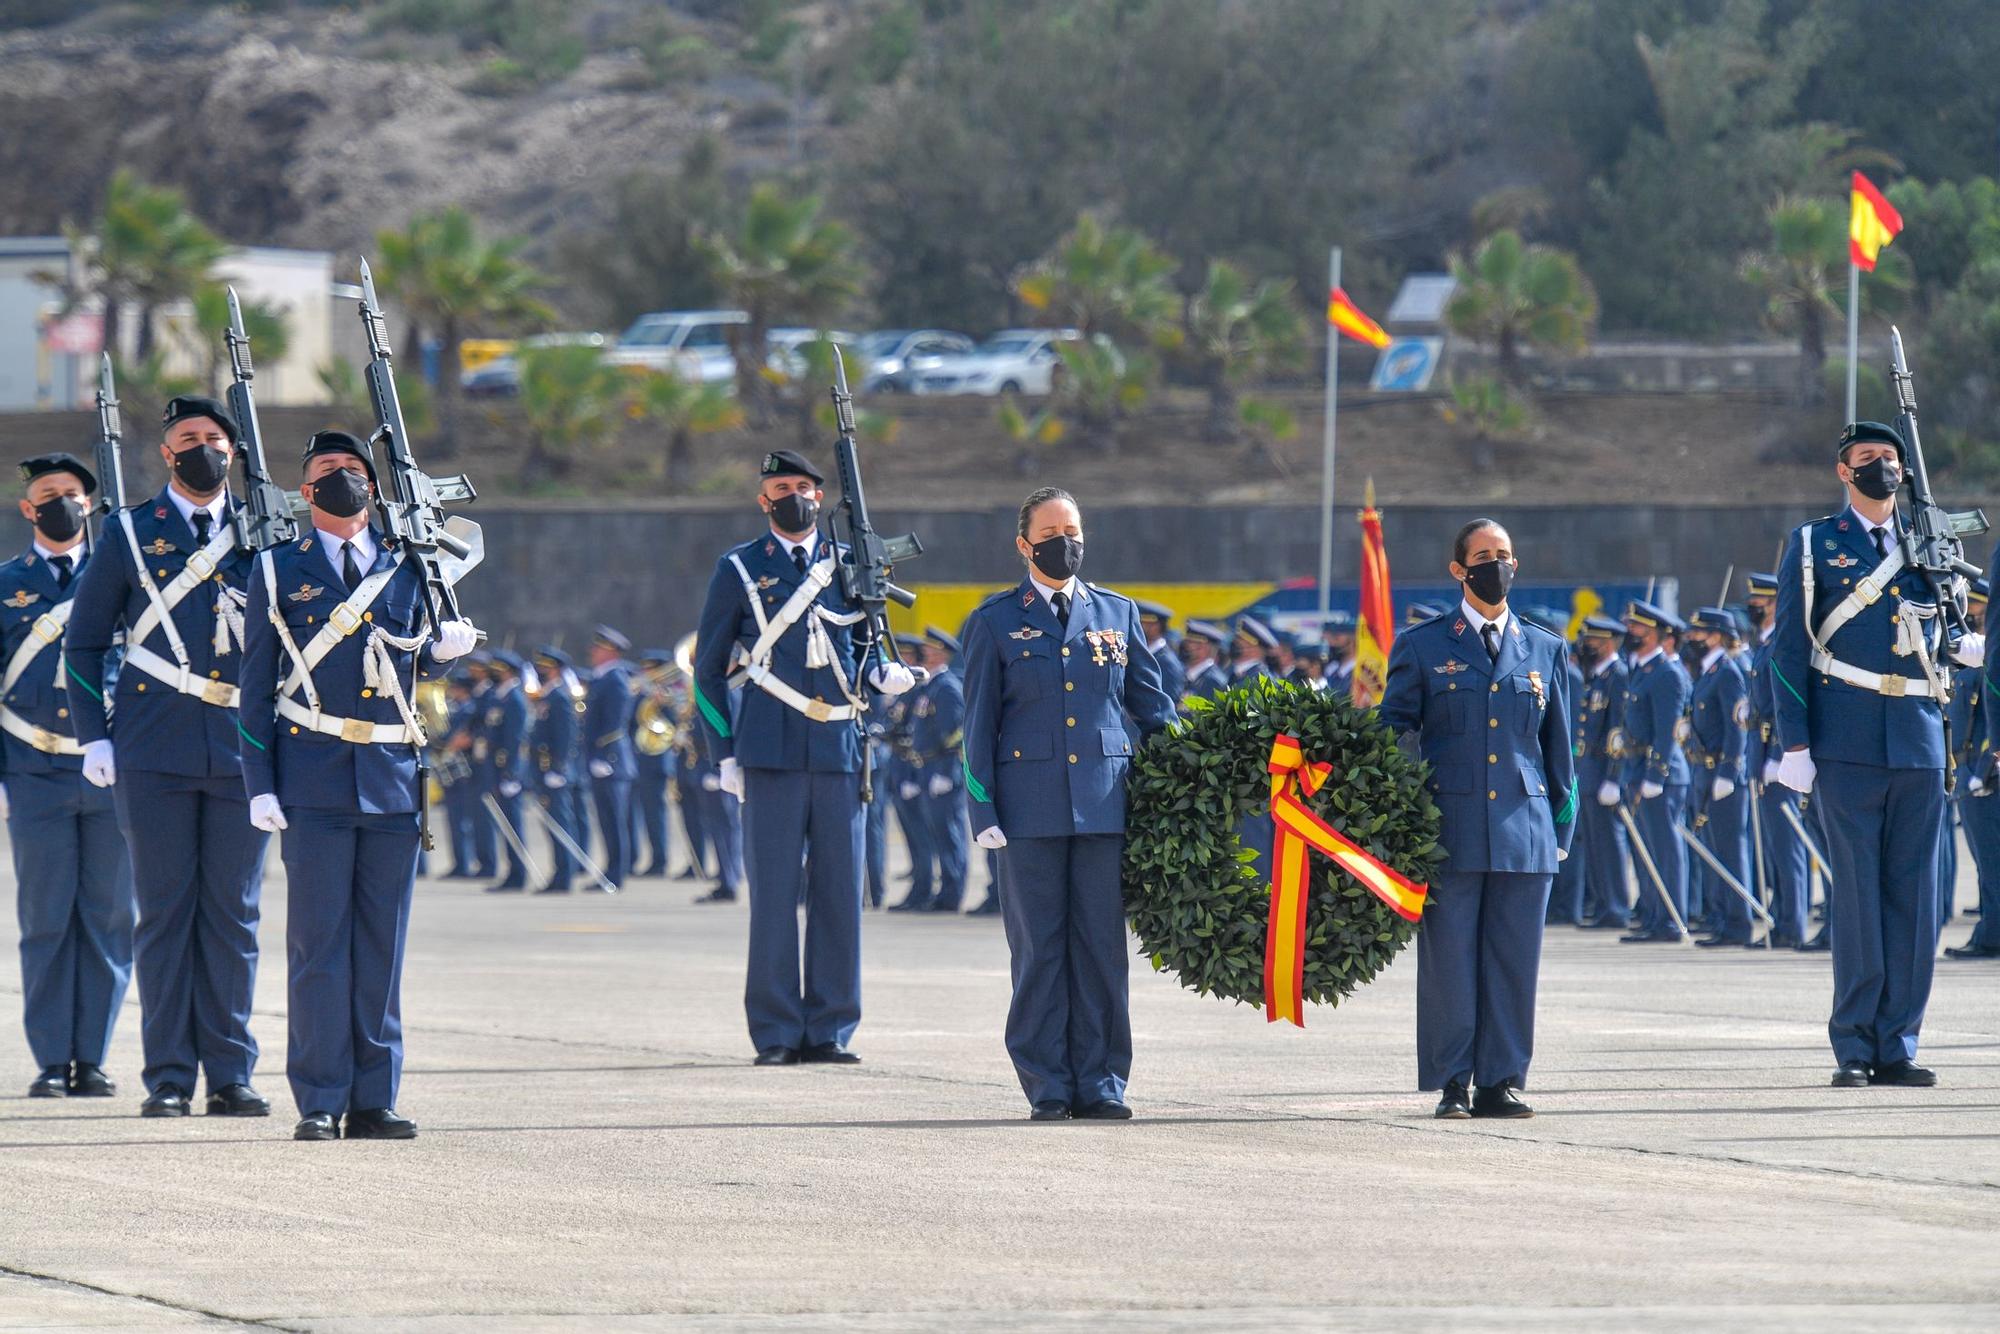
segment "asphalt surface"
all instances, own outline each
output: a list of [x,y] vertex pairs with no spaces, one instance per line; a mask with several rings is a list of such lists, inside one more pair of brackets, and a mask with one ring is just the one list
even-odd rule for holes
[[[1618,945],[1610,934],[1555,930],[1547,942],[1530,1121],[1437,1123],[1414,1085],[1412,956],[1344,1006],[1311,1011],[1306,1031],[1266,1026],[1259,1011],[1193,996],[1135,961],[1133,1122],[1031,1125],[1000,1040],[1009,980],[998,920],[869,915],[861,1066],[753,1069],[741,1011],[744,906],[694,907],[689,883],[645,879],[617,898],[522,899],[454,881],[420,884],[405,983],[408,1061],[400,1108],[423,1127],[413,1143],[295,1144],[284,1076],[284,888],[272,856],[255,1024],[270,1120],[141,1121],[136,1001],[129,1002],[108,1068],[122,1089],[111,1101],[29,1101],[33,1068],[17,1029],[0,1058],[0,1330],[219,1327],[344,1331],[560,1330],[1434,1329],[1447,1321],[1507,1329],[1994,1328],[2000,1324],[2000,964],[1940,964],[1922,1055],[1941,1075],[1936,1090],[1829,1089],[1828,956]],[[20,1003],[13,916],[0,929],[0,996]]]

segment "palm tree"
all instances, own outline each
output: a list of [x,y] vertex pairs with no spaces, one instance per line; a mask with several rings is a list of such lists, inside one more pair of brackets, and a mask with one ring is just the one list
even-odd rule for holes
[[669,373],[649,374],[639,384],[633,405],[635,414],[658,425],[667,434],[668,444],[664,461],[665,484],[670,492],[685,493],[692,483],[693,445],[694,437],[737,428],[744,422],[743,410],[723,385],[692,382]]
[[767,422],[776,401],[776,388],[766,375],[768,330],[779,316],[815,325],[828,320],[860,290],[863,271],[856,256],[856,238],[844,224],[822,219],[822,199],[816,195],[789,197],[779,186],[767,182],[755,187],[733,234],[705,233],[701,244],[719,287],[749,316],[747,323],[732,328],[737,392],[753,421]]
[[1076,328],[1086,336],[1102,335],[1134,342],[1171,341],[1182,303],[1171,282],[1178,263],[1133,227],[1105,227],[1094,215],[1082,214],[1070,232],[1014,282],[1014,293],[1049,325]]
[[1211,400],[1204,435],[1212,443],[1235,443],[1245,422],[1238,406],[1237,385],[1271,367],[1295,361],[1305,347],[1305,324],[1292,295],[1292,284],[1288,281],[1251,283],[1242,270],[1225,261],[1211,261],[1202,289],[1189,299],[1185,312],[1183,350]]
[[1797,335],[1801,353],[1795,395],[1799,407],[1817,407],[1826,400],[1827,329],[1830,321],[1838,321],[1840,310],[1837,293],[1847,263],[1849,221],[1846,210],[1834,201],[1821,198],[1789,196],[1778,198],[1767,214],[1771,230],[1771,248],[1743,255],[1738,269],[1745,280],[1765,294],[1765,318],[1772,330]]
[[1453,255],[1450,266],[1458,287],[1445,313],[1451,330],[1497,345],[1500,376],[1516,387],[1526,382],[1521,359],[1523,344],[1556,351],[1577,352],[1585,349],[1598,307],[1595,291],[1572,255],[1554,248],[1526,242],[1512,229],[1501,229],[1481,244],[1469,261]]
[[[212,396],[220,393],[223,372],[228,363],[225,336],[228,326],[227,287],[222,283],[206,282],[193,294],[194,321],[188,348],[201,370],[199,378]],[[254,362],[273,363],[283,358],[290,345],[290,326],[283,312],[267,303],[252,301],[242,303],[241,310]]]
[[482,328],[544,325],[554,319],[551,310],[531,294],[546,282],[541,272],[517,256],[524,243],[520,238],[483,239],[464,209],[454,206],[413,219],[404,230],[378,232],[377,243],[381,261],[376,274],[384,292],[399,306],[407,323],[409,355],[418,356],[425,330],[435,331],[442,340],[436,398],[440,453],[453,451],[461,391],[459,339],[468,325]]
[[530,448],[521,469],[523,487],[570,472],[580,452],[599,446],[615,431],[625,409],[631,381],[623,370],[604,361],[598,348],[576,344],[524,349],[519,352],[519,403],[530,434]]
[[1056,388],[1059,409],[1074,416],[1083,443],[1106,453],[1116,452],[1120,427],[1127,415],[1145,401],[1157,367],[1149,357],[1126,353],[1107,335],[1058,343],[1064,373]]
[[68,308],[95,294],[103,309],[103,346],[116,357],[121,356],[123,315],[128,304],[138,306],[137,361],[150,360],[155,344],[154,311],[160,306],[194,296],[228,247],[187,210],[183,197],[172,189],[147,185],[128,169],[119,169],[108,182],[103,210],[92,228],[65,223],[62,230],[74,260],[71,274],[36,273],[35,280],[59,289]]
[[1066,425],[1049,405],[1031,414],[1025,413],[1012,397],[1001,399],[996,412],[996,420],[1002,431],[1016,446],[1016,468],[1023,476],[1032,476],[1039,472],[1041,451],[1058,444],[1066,433]]

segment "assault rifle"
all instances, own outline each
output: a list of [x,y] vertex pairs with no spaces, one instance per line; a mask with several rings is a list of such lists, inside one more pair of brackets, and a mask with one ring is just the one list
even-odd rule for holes
[[238,423],[245,474],[245,502],[236,509],[232,519],[238,551],[252,554],[297,540],[298,528],[283,490],[271,481],[252,391],[254,371],[238,295],[233,287],[227,289],[228,326],[225,335],[232,371],[232,382],[227,392],[227,405]]
[[102,520],[127,505],[122,468],[122,429],[111,356],[106,352],[101,358],[99,382],[95,398],[99,424],[99,435],[93,450],[99,486],[97,499],[91,510],[93,544]]
[[1944,657],[1969,628],[1966,581],[1982,576],[1981,570],[1965,560],[1963,538],[1985,533],[1990,525],[1980,509],[1948,514],[1934,500],[1920,443],[1912,374],[1907,363],[1900,331],[1891,326],[1892,378],[1899,411],[1895,424],[1906,445],[1906,483],[1910,492],[1910,516],[1903,539],[1906,566],[1929,580],[1944,618]]
[[914,534],[885,538],[875,531],[869,519],[856,452],[854,410],[840,349],[833,347],[835,383],[832,392],[837,424],[836,467],[842,495],[832,524],[836,541],[846,544],[838,565],[842,593],[865,613],[872,653],[884,667],[897,661],[893,637],[888,624],[886,606],[891,600],[905,607],[914,606],[915,595],[892,582],[894,564],[922,555],[923,545]]

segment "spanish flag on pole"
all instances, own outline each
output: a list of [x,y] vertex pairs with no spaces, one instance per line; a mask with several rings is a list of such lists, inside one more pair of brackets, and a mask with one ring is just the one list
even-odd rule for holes
[[1394,634],[1388,559],[1371,477],[1365,489],[1365,507],[1359,514],[1362,536],[1355,660],[1351,689],[1352,702],[1359,708],[1369,708],[1380,702],[1386,687],[1387,661]]
[[1335,287],[1330,290],[1327,318],[1329,324],[1351,338],[1378,348],[1387,347],[1391,341],[1390,336],[1371,318],[1360,310],[1342,288]]
[[1903,221],[1898,211],[1858,169],[1852,175],[1850,230],[1850,257],[1855,266],[1864,271],[1873,271],[1879,253],[1903,228]]

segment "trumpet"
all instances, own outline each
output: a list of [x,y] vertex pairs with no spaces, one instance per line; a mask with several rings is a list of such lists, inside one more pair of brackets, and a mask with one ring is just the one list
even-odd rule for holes
[[642,754],[649,756],[663,755],[676,746],[679,730],[669,704],[650,694],[640,700],[635,713],[634,746]]

